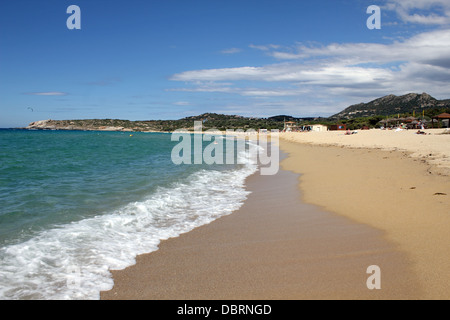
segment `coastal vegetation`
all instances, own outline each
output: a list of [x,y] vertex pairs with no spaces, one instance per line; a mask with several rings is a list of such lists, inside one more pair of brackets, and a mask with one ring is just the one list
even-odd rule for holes
[[[327,118],[321,117],[308,117],[300,118],[287,115],[279,115],[266,118],[248,117],[211,113],[205,113],[200,115],[187,117],[177,120],[153,120],[137,121],[113,119],[58,120],[43,120],[31,123],[26,129],[57,130],[90,130],[149,132],[153,131],[162,132],[172,132],[176,130],[194,131],[194,121],[201,121],[203,130],[216,129],[223,131],[228,129],[235,130],[240,129],[245,130],[252,129],[283,130],[287,121],[294,122],[296,126],[300,127],[318,124],[329,126],[344,123],[349,130],[383,127],[390,123],[402,122],[406,119],[426,122],[431,124],[432,118],[441,113],[450,113],[450,99],[444,100],[438,100],[425,93],[421,94],[412,93],[402,96],[388,95],[365,104],[363,103],[351,106],[336,114]],[[442,126],[442,122],[436,122],[436,127]]]
[[136,121],[112,119],[65,120],[44,120],[31,123],[27,128],[30,129],[63,130],[93,130],[116,131],[127,131],[144,132],[148,131],[171,132],[175,130],[181,130],[194,131],[194,121],[201,121],[203,130],[214,129],[222,130],[231,129],[235,130],[240,129],[244,130],[253,129],[275,129],[282,130],[284,126],[283,121],[277,121],[273,119],[261,118],[250,118],[234,115],[229,115],[210,113],[206,113],[201,115],[189,117],[177,120],[158,120]]

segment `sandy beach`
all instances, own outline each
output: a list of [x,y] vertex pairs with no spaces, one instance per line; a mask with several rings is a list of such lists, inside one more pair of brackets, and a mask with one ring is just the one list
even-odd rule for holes
[[281,148],[290,154],[289,158],[282,163],[284,168],[302,174],[299,185],[305,202],[318,205],[326,210],[376,228],[384,233],[384,238],[395,245],[411,259],[411,267],[423,290],[419,296],[422,299],[450,299],[450,209],[450,180],[449,175],[450,135],[441,135],[442,130],[427,130],[428,135],[417,135],[412,131],[395,132],[391,131],[369,130],[348,136],[343,132],[328,132],[308,134],[295,133],[281,134]]
[[[347,299],[450,299],[450,258],[450,217],[449,210],[450,179],[447,175],[450,135],[433,134],[418,137],[411,132],[387,132],[371,130],[347,137],[344,132],[298,133],[280,134],[280,147],[288,155],[281,163],[281,170],[275,176],[263,176],[256,174],[247,179],[247,188],[252,192],[242,207],[237,212],[175,238],[163,241],[158,251],[137,257],[137,264],[124,270],[112,271],[115,284],[113,289],[100,295],[102,299]],[[371,265],[379,265],[382,276],[382,290],[369,290],[366,285],[367,269]]]
[[[121,271],[113,271],[115,286],[111,291],[102,293],[102,299],[168,299],[172,300],[223,299],[352,299],[417,298],[420,288],[409,268],[409,258],[384,239],[379,231],[327,212],[301,202],[297,191],[298,175],[284,170],[273,176],[253,175],[248,181],[248,188],[253,192],[240,210],[181,236],[162,242],[158,251],[138,257],[136,265]],[[369,291],[366,286],[367,267],[374,264],[383,265],[383,290]]]
[[401,131],[372,129],[374,130],[357,130],[355,134],[347,135],[345,131],[310,132],[306,133],[282,133],[281,138],[286,141],[308,144],[357,148],[375,149],[389,151],[394,151],[407,152],[409,157],[413,158],[414,160],[423,162],[430,165],[429,169],[434,171],[434,173],[443,174],[450,176],[450,134],[442,134],[449,131],[442,129],[432,129],[420,130],[426,134],[417,134],[417,130],[403,130]]
[[[236,212],[181,236],[161,242],[159,251],[137,257],[136,265],[113,273],[115,285],[112,290],[101,294],[101,299],[430,299],[448,299],[450,272],[448,254],[450,247],[450,216],[448,212],[450,181],[437,167],[397,146],[374,144],[370,146],[336,146],[344,133],[326,132],[321,135],[293,133],[281,135],[280,146],[289,156],[282,161],[282,170],[275,176],[252,175],[247,182],[247,188],[252,192],[243,206]],[[369,265],[379,265],[382,275],[382,290],[369,290],[366,285],[367,275],[366,270]],[[371,139],[379,140],[380,131],[367,131],[365,141],[372,135]],[[442,148],[441,159],[446,159],[446,149]],[[403,134],[404,140],[416,137]]]

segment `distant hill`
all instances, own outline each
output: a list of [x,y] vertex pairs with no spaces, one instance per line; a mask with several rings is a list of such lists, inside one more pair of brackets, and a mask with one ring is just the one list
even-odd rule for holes
[[243,119],[244,117],[243,116],[233,115],[229,115],[213,113],[206,113],[196,116],[191,116],[180,119],[179,121],[205,121],[203,122],[210,121],[231,120]]
[[273,116],[268,118],[269,120],[276,121],[297,121],[300,119],[295,117],[287,115],[276,115],[278,116]]
[[422,113],[422,110],[434,108],[446,108],[450,107],[450,99],[444,100],[438,100],[426,93],[419,94],[415,93],[410,93],[402,96],[390,95],[372,101],[367,103],[362,103],[353,105],[334,115],[329,118],[330,120],[339,119],[351,119],[359,117],[364,117],[380,115],[384,116],[389,115],[393,115],[399,113],[411,113],[414,111],[418,114]]
[[96,119],[74,120],[43,120],[30,123],[26,128],[32,130],[72,130],[95,131],[118,131],[151,132],[171,132],[178,129],[187,130],[194,130],[194,121],[201,121],[204,130],[211,129],[227,130],[228,129],[241,129],[245,130],[250,129],[283,129],[284,125],[282,121],[276,121],[263,118],[250,117],[246,117],[235,115],[227,115],[211,113],[206,113],[201,115],[188,117],[177,120],[159,120],[137,121],[114,119]]
[[115,119],[87,119],[83,120],[42,120],[30,123],[26,129],[43,130],[77,130],[90,131],[94,130],[105,131],[161,131],[162,127],[161,121],[135,121]]
[[[27,129],[40,130],[85,130],[118,131],[157,132],[171,132],[178,129],[189,130],[194,130],[194,121],[201,121],[204,130],[213,129],[223,130],[232,129],[256,129],[274,129],[283,130],[285,121],[293,121],[299,123],[309,124],[313,123],[332,124],[338,120],[344,122],[353,123],[353,127],[364,126],[373,127],[380,119],[376,118],[399,114],[410,114],[415,110],[418,117],[425,109],[425,114],[429,117],[442,112],[450,112],[450,99],[444,100],[438,100],[425,93],[420,94],[412,93],[401,96],[389,95],[369,102],[353,105],[338,113],[328,118],[316,117],[297,117],[286,115],[278,115],[267,118],[249,117],[211,113],[205,113],[200,115],[187,117],[177,120],[158,120],[136,121],[113,119],[60,120],[43,120],[30,123]],[[365,122],[359,120],[364,117],[373,117]],[[359,125],[355,125],[354,121],[359,121]]]
[[315,121],[324,118],[318,117],[295,117],[287,115],[276,115],[278,116],[273,116],[268,118],[268,120],[279,122],[290,121],[300,122],[303,121]]

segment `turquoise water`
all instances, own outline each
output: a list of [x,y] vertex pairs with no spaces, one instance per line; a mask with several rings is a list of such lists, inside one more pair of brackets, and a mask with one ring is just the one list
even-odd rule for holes
[[138,135],[119,133],[67,132],[43,131],[39,132],[21,131],[8,131],[0,133],[0,243],[10,242],[22,237],[26,237],[37,231],[47,228],[52,225],[75,221],[113,210],[126,203],[139,200],[159,186],[166,186],[200,168],[174,166],[170,160],[170,152],[173,145],[166,134]]
[[160,241],[181,234],[235,210],[243,203],[247,194],[244,188],[245,178],[256,170],[256,166],[250,163],[243,165],[175,165],[171,160],[171,150],[179,142],[172,142],[170,134],[146,133],[93,132],[0,130],[0,299],[98,299],[100,290],[109,290],[113,284],[108,269],[120,269],[133,264],[135,255],[156,250]]

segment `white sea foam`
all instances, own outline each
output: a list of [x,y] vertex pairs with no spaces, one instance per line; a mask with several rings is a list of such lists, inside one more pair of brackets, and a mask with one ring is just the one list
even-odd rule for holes
[[140,202],[130,203],[118,211],[83,220],[45,231],[25,242],[0,248],[0,299],[99,299],[101,290],[110,290],[114,285],[109,270],[122,269],[135,263],[135,256],[157,250],[161,240],[176,237],[197,227],[211,222],[219,217],[230,214],[241,206],[248,194],[244,184],[246,178],[257,170],[256,164],[249,160],[243,168],[226,171],[203,170],[192,174],[187,181],[177,183],[169,188],[160,188],[146,199]]

